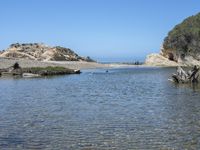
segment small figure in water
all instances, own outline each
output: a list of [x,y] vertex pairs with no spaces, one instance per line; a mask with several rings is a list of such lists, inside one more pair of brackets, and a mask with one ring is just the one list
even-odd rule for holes
[[106,74],[107,73],[110,71],[106,70]]

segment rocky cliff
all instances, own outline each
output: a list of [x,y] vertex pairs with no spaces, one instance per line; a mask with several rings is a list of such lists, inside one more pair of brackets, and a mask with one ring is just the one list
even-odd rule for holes
[[21,44],[18,43],[10,45],[10,47],[4,51],[3,50],[0,54],[0,57],[13,58],[22,58],[34,60],[47,61],[87,61],[89,62],[94,61],[91,58],[87,57],[82,57],[77,54],[73,51],[71,49],[58,46],[54,47],[51,47],[44,44],[35,43]]
[[172,61],[165,57],[160,54],[156,53],[155,53],[148,55],[146,59],[145,64],[151,66],[178,66],[178,63],[174,61]]
[[[161,49],[160,55],[168,59],[169,61],[165,63],[167,66],[169,62],[174,61],[172,62],[177,62],[178,65],[183,65],[187,66],[194,65],[200,65],[200,12],[199,14],[189,17],[186,19],[181,23],[177,25],[169,32],[167,36],[164,40],[163,45]],[[156,55],[155,59],[159,58]],[[148,56],[146,62],[148,62]]]

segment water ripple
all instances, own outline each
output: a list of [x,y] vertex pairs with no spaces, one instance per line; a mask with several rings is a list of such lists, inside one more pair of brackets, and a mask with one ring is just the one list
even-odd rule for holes
[[112,150],[125,150],[129,149],[154,150],[175,150],[184,149],[195,150],[200,149],[200,91],[198,86],[178,86],[168,82],[167,79],[174,70],[173,68],[130,68],[128,69],[112,69],[106,74],[104,70],[86,71],[79,75],[64,76],[53,78],[27,79],[0,79],[0,86],[0,149],[13,150],[20,149],[45,149],[49,150],[54,149],[76,149],[87,150],[91,149]]

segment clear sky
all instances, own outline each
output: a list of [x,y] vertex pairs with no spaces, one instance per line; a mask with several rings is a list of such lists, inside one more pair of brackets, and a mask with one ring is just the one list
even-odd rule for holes
[[125,61],[144,60],[146,55],[153,52],[158,52],[164,38],[173,27],[187,17],[196,14],[200,11],[200,0],[0,0],[0,50],[7,48],[12,43],[42,42],[48,45],[53,46],[58,45],[71,48],[72,49],[79,54],[85,56],[91,56],[91,57],[101,61]]

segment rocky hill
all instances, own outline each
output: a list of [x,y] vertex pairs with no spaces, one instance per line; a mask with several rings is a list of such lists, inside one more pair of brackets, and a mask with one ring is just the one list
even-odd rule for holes
[[9,48],[5,50],[0,53],[0,57],[9,58],[22,58],[34,60],[45,61],[85,61],[90,62],[94,61],[90,58],[88,57],[82,57],[77,54],[73,51],[71,49],[58,46],[54,47],[51,47],[44,44],[35,43],[21,44],[17,43],[16,44],[12,44]]
[[[169,60],[169,61],[165,63],[168,63],[172,61],[175,62],[179,65],[187,65],[185,66],[192,65],[200,65],[200,12],[199,14],[189,17],[186,19],[181,23],[177,25],[169,32],[167,36],[164,40],[163,45],[161,49],[160,55]],[[146,61],[146,62],[150,61],[148,60],[149,56]],[[157,63],[156,61],[155,64]]]

